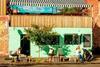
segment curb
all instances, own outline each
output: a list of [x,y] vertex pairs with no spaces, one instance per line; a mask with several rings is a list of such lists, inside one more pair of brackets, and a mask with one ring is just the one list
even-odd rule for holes
[[97,62],[91,62],[79,63],[73,63],[69,62],[67,63],[0,63],[0,66],[11,66],[9,65],[14,66],[12,65],[21,66],[25,66],[38,65],[56,65],[69,64],[100,64],[100,62],[96,63]]

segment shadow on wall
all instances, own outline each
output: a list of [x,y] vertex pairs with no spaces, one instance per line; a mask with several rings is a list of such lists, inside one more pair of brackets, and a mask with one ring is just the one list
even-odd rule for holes
[[54,50],[54,54],[58,56],[59,49],[57,48],[61,48],[61,51],[60,52],[65,56],[66,56],[71,52],[69,48],[70,47],[66,45],[63,43],[63,39],[64,38],[60,37],[59,44],[57,46],[56,44],[54,45],[50,44],[52,45],[43,45],[41,46],[41,50],[45,51],[47,56],[48,54],[49,56],[49,51],[51,46]]
[[69,47],[65,45],[43,45],[41,46],[41,50],[45,51],[48,56],[49,54],[49,46],[52,46],[50,47],[54,48],[54,54],[57,55],[58,48],[61,47],[63,52],[64,57],[65,56],[69,54],[70,52]]
[[21,30],[19,29],[17,30],[19,35],[23,34]]
[[[59,47],[62,48],[63,54],[65,56],[67,56],[70,52],[69,46],[64,45],[39,45],[41,50],[45,51],[47,56],[48,54],[49,56],[49,51],[50,47],[54,48],[54,54],[57,55],[58,49]],[[17,31],[19,35],[22,35],[23,33],[19,28]],[[60,43],[62,44],[62,42]]]
[[96,22],[93,28],[93,46],[94,44],[93,49],[93,53],[96,54],[100,54],[100,28]]

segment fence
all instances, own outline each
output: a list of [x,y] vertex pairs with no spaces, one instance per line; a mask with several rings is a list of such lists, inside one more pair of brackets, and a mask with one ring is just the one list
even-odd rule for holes
[[12,27],[29,27],[33,24],[36,24],[41,26],[45,26],[50,25],[50,26],[54,25],[56,27],[61,27],[76,28],[91,28],[92,26],[92,18],[88,16],[71,16],[57,15],[11,15],[10,19],[11,17],[10,23]]

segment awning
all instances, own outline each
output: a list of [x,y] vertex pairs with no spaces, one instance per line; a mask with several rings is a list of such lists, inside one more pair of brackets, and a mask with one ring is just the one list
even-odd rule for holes
[[10,5],[14,5],[25,6],[36,6],[41,7],[45,6],[50,7],[91,7],[91,5],[86,3],[86,1],[84,0],[10,0]]

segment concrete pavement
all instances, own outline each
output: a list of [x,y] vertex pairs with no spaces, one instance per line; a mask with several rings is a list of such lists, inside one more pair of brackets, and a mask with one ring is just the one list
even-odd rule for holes
[[90,62],[79,63],[69,62],[70,61],[64,62],[54,62],[50,63],[46,62],[47,63],[41,63],[29,62],[11,62],[11,60],[4,59],[7,57],[0,57],[0,65],[20,65],[18,66],[23,65],[21,66],[26,65],[24,66],[29,65],[55,65],[68,64],[100,64],[100,56],[97,56],[95,59]]
[[37,64],[39,65],[0,65],[0,67],[100,67],[100,64],[59,64],[47,65],[43,64],[45,65],[41,64],[43,65]]

